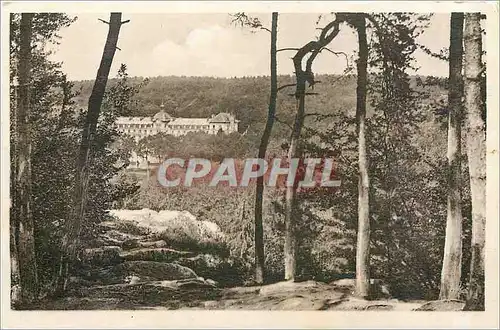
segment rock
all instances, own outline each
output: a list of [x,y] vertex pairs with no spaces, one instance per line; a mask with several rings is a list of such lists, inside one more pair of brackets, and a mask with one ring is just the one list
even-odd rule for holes
[[194,271],[186,267],[181,266],[177,264],[148,261],[126,261],[117,265],[98,268],[92,268],[85,273],[81,277],[97,285],[115,285],[129,283],[133,281],[137,283],[142,283],[152,281],[191,279],[198,277]]
[[[388,286],[380,279],[370,279],[370,294],[371,298],[382,298],[387,299],[391,297],[391,295]],[[329,284],[341,288],[348,288],[354,290],[356,283],[356,279],[340,279],[332,282]]]
[[222,268],[223,261],[220,257],[209,254],[202,254],[192,257],[180,258],[175,262],[181,265],[188,267],[194,270],[198,275],[210,277],[214,275]]
[[418,308],[414,309],[416,311],[463,311],[463,310],[465,306],[465,302],[457,300],[437,300],[435,301],[431,301],[424,304]]
[[394,306],[389,304],[372,304],[367,306],[366,306],[365,310],[393,310],[394,308]]
[[332,285],[342,287],[355,287],[355,279],[345,278],[347,279],[341,279],[331,282],[330,285]]
[[116,229],[111,229],[100,235],[100,239],[107,245],[111,245],[110,244],[122,247],[122,248],[127,249],[133,248],[138,246],[138,241],[144,237],[138,235],[134,235],[122,232]]
[[[191,256],[195,253],[184,251],[178,251],[173,249],[163,248],[141,248],[137,249],[128,251],[121,253],[122,258],[127,261],[137,261],[141,260],[146,261],[172,262],[177,260],[182,257]],[[189,265],[182,265],[189,267]]]
[[132,284],[136,284],[141,282],[141,281],[140,277],[134,275],[130,275],[125,278],[126,283]]
[[116,272],[124,274],[125,276],[132,275],[139,276],[143,281],[145,277],[148,279],[163,280],[195,279],[198,277],[196,273],[189,268],[173,263],[166,263],[150,261],[128,261],[116,266]]
[[213,301],[207,301],[203,302],[203,307],[209,309],[217,308],[219,304],[219,302],[217,301],[211,300]]
[[154,283],[152,284],[173,289],[181,289],[204,288],[214,288],[217,286],[212,284],[208,281],[201,278],[189,278],[191,279],[175,280],[166,280]]
[[92,248],[84,249],[82,255],[81,259],[82,263],[92,265],[109,265],[118,264],[122,262],[120,255],[121,249],[119,246],[104,246],[99,248]]
[[218,225],[209,221],[198,221],[195,216],[186,211],[167,211],[165,210],[158,212],[148,209],[140,210],[110,210],[109,213],[116,218],[117,226],[120,230],[125,231],[124,226],[136,228],[129,228],[126,232],[130,233],[135,232],[146,232],[155,234],[160,238],[169,243],[176,240],[184,240],[197,243],[211,243],[215,244],[220,243],[224,236]]
[[324,305],[324,301],[313,300],[308,297],[294,296],[296,297],[290,297],[285,299],[281,301],[276,305],[271,308],[274,310],[319,310]]
[[138,246],[144,248],[163,248],[168,246],[168,244],[163,240],[159,240],[155,241],[149,241],[143,242],[145,241],[140,241],[138,242]]
[[206,282],[207,283],[213,286],[218,286],[218,283],[215,281],[211,279],[207,279],[205,280]]
[[261,295],[272,295],[278,293],[283,293],[292,291],[294,292],[298,290],[311,288],[314,287],[318,288],[327,286],[325,284],[310,280],[309,281],[299,282],[285,281],[272,284],[263,286],[260,288],[259,293]]

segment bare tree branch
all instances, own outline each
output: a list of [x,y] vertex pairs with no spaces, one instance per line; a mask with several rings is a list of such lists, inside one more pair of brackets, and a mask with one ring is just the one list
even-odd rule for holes
[[233,19],[231,21],[234,25],[247,26],[254,29],[259,29],[264,30],[270,33],[271,33],[271,29],[264,27],[258,18],[252,18],[242,12],[234,14],[230,14],[230,15]]
[[278,49],[277,52],[286,51],[298,51],[301,49],[299,48],[280,48],[282,49]]
[[305,117],[310,116],[317,116],[325,118],[332,117],[336,116],[334,114],[330,114],[314,113],[309,113],[304,115]]
[[291,84],[287,84],[279,87],[278,90],[279,91],[280,91],[288,87],[293,87],[297,85],[294,83]]
[[287,126],[288,127],[292,130],[293,130],[293,129],[292,125],[288,123],[285,121],[280,120],[276,115],[274,117],[275,121],[276,121]]

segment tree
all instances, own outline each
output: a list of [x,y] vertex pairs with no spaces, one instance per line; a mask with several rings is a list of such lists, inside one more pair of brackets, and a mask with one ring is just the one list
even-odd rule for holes
[[467,152],[469,167],[470,186],[472,206],[472,255],[470,267],[470,277],[466,305],[466,310],[484,310],[484,263],[485,253],[484,249],[485,243],[486,197],[486,141],[485,124],[482,115],[484,105],[481,93],[481,84],[482,74],[485,70],[482,63],[482,41],[480,19],[480,13],[466,13],[465,18],[464,48],[464,69],[465,81],[464,85],[465,101],[465,110],[467,117],[466,135],[467,139]]
[[89,98],[88,105],[88,109],[82,134],[82,138],[79,150],[76,167],[75,187],[72,210],[68,220],[64,239],[62,244],[65,254],[61,259],[60,269],[57,281],[57,290],[62,291],[66,289],[68,273],[69,262],[75,258],[78,246],[80,233],[85,211],[85,207],[87,200],[87,188],[89,177],[89,171],[91,163],[91,151],[94,137],[99,117],[110,70],[114,55],[116,51],[118,38],[121,26],[129,21],[121,22],[121,13],[111,13],[109,22],[104,22],[109,25],[109,30],[102,57],[92,92]]
[[447,168],[448,180],[447,218],[445,244],[442,270],[441,275],[441,282],[440,299],[459,299],[461,271],[462,253],[462,225],[461,194],[460,190],[461,184],[461,128],[463,85],[462,70],[462,60],[463,52],[462,47],[464,13],[452,13],[450,24],[450,44],[448,108],[448,164]]
[[[259,28],[267,30],[271,34],[270,51],[270,92],[267,117],[265,126],[261,136],[258,152],[258,159],[265,159],[276,115],[276,107],[278,90],[277,67],[277,36],[278,16],[278,12],[272,12],[271,30],[263,27],[261,22],[256,18],[251,18],[243,13],[238,13],[234,15],[233,22],[238,22],[239,24],[249,26],[255,29]],[[260,284],[264,283],[265,269],[264,238],[263,221],[264,178],[263,176],[259,176],[256,181],[256,188],[254,210],[255,210],[254,219],[254,233],[255,255],[255,281]]]
[[365,16],[361,14],[355,17],[354,24],[358,34],[358,56],[357,69],[356,110],[358,141],[358,163],[359,169],[358,180],[358,226],[357,237],[356,260],[356,294],[363,298],[368,297],[370,281],[370,225],[369,202],[369,183],[368,164],[366,140],[366,104],[367,82],[368,50]]
[[[259,146],[258,155],[258,159],[264,159],[266,156],[267,149],[275,118],[276,110],[276,104],[278,88],[277,83],[277,31],[278,13],[273,11],[272,16],[271,38],[270,55],[270,63],[271,81],[269,105],[266,125],[262,134],[261,141]],[[255,229],[254,235],[255,247],[255,266],[256,264],[255,274],[257,283],[263,283],[264,279],[264,264],[265,260],[264,249],[264,234],[262,221],[263,211],[264,176],[259,176],[256,183],[255,206],[255,219],[254,223]]]
[[15,186],[13,190],[14,212],[14,219],[12,228],[15,248],[13,258],[18,264],[13,270],[19,272],[20,303],[30,303],[38,297],[38,282],[35,251],[34,228],[32,209],[31,149],[32,149],[30,115],[31,109],[30,104],[32,45],[33,13],[23,13],[21,18],[20,29],[18,72],[19,83],[18,94],[17,110],[14,116],[16,120],[15,137],[17,141],[14,146],[16,151]]
[[[338,34],[340,30],[340,24],[345,21],[345,15],[340,14],[336,14],[335,20],[326,25],[322,30],[320,36],[317,41],[311,41],[300,48],[292,59],[294,64],[296,81],[296,90],[294,96],[296,100],[296,113],[288,146],[287,159],[289,166],[292,166],[292,159],[301,159],[303,146],[300,145],[301,132],[303,127],[306,114],[305,109],[305,99],[306,95],[314,95],[314,93],[307,93],[306,88],[307,83],[311,88],[316,83],[312,69],[312,66],[316,57]],[[298,184],[297,179],[295,182],[286,186],[285,199],[285,244],[284,248],[285,266],[285,280],[294,281],[296,276],[297,256],[297,238],[296,225],[297,221],[301,216],[301,212],[297,206],[296,195]],[[310,54],[306,62],[306,68],[303,67],[303,59]]]

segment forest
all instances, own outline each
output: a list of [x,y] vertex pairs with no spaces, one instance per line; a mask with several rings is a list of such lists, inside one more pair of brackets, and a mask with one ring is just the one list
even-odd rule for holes
[[[234,25],[269,35],[269,75],[227,78],[162,76],[152,77],[130,77],[125,62],[118,72],[110,72],[122,25],[135,23],[122,20],[121,13],[110,13],[108,33],[96,80],[69,81],[60,64],[51,60],[46,45],[58,45],[58,32],[79,18],[57,13],[27,13],[10,15],[10,200],[11,300],[14,309],[125,309],[154,304],[172,309],[198,307],[219,309],[232,308],[212,301],[228,301],[229,292],[235,292],[263,309],[352,309],[350,296],[386,309],[398,309],[387,301],[418,302],[417,310],[484,310],[484,274],[486,203],[486,70],[483,23],[487,17],[479,13],[450,13],[450,44],[438,53],[417,42],[433,15],[410,13],[335,13],[310,42],[287,50],[277,48],[279,13],[272,13],[272,26],[264,26],[258,18],[242,13],[231,14]],[[283,189],[265,186],[261,177],[247,187],[160,187],[154,168],[141,177],[127,169],[131,152],[163,158],[207,158],[216,163],[225,158],[313,158],[334,157],[335,175],[342,183],[340,187],[301,190],[294,184]],[[172,117],[205,117],[222,112],[233,113],[240,122],[238,133],[212,135],[197,133],[176,137],[159,133],[136,142],[119,132],[115,124],[117,116],[154,116],[162,103]],[[342,75],[314,74],[314,60],[323,51],[338,57],[332,44],[341,29],[351,29],[357,36],[358,50]],[[417,49],[448,63],[450,75],[446,78],[411,74]],[[153,229],[132,221],[117,220],[121,210],[139,211],[147,209],[158,215],[171,211],[180,212],[176,218]],[[304,290],[312,295],[307,285],[314,286],[329,302],[292,304],[293,292]],[[68,297],[116,299],[116,306],[83,307],[82,302],[68,308]],[[278,304],[270,307],[243,288],[258,288],[261,296],[272,288],[286,297]],[[288,75],[277,75],[277,52],[289,51],[296,71]],[[201,222],[215,224],[217,234],[200,230]],[[175,289],[165,289],[165,281],[175,282]],[[128,278],[126,284],[110,276]]]

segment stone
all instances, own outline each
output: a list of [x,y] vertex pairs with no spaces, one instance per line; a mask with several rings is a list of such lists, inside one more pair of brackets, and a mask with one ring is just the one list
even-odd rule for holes
[[274,294],[300,290],[302,289],[306,289],[314,287],[318,288],[327,286],[325,284],[321,283],[311,280],[308,281],[300,282],[285,281],[272,284],[263,286],[260,288],[259,293],[261,295],[270,295]]
[[[141,261],[139,260],[147,261],[172,262],[177,260],[182,257],[191,256],[195,254],[188,251],[180,251],[172,249],[166,248],[138,248],[140,249],[131,250],[121,253],[122,258],[127,261]],[[188,267],[190,265],[183,265]]]
[[144,248],[163,248],[168,246],[168,244],[163,240],[157,240],[155,241],[140,241],[138,242],[138,246]]
[[120,254],[122,250],[119,246],[105,246],[97,248],[92,248],[84,249],[81,258],[82,264],[95,265],[112,265],[121,263],[122,261]]
[[458,300],[437,300],[435,301],[430,301],[415,309],[415,311],[463,311],[463,310],[465,306],[465,302]]
[[143,278],[162,280],[195,279],[199,276],[191,269],[177,264],[149,261],[128,261],[116,266],[116,271],[127,275],[134,275]]

